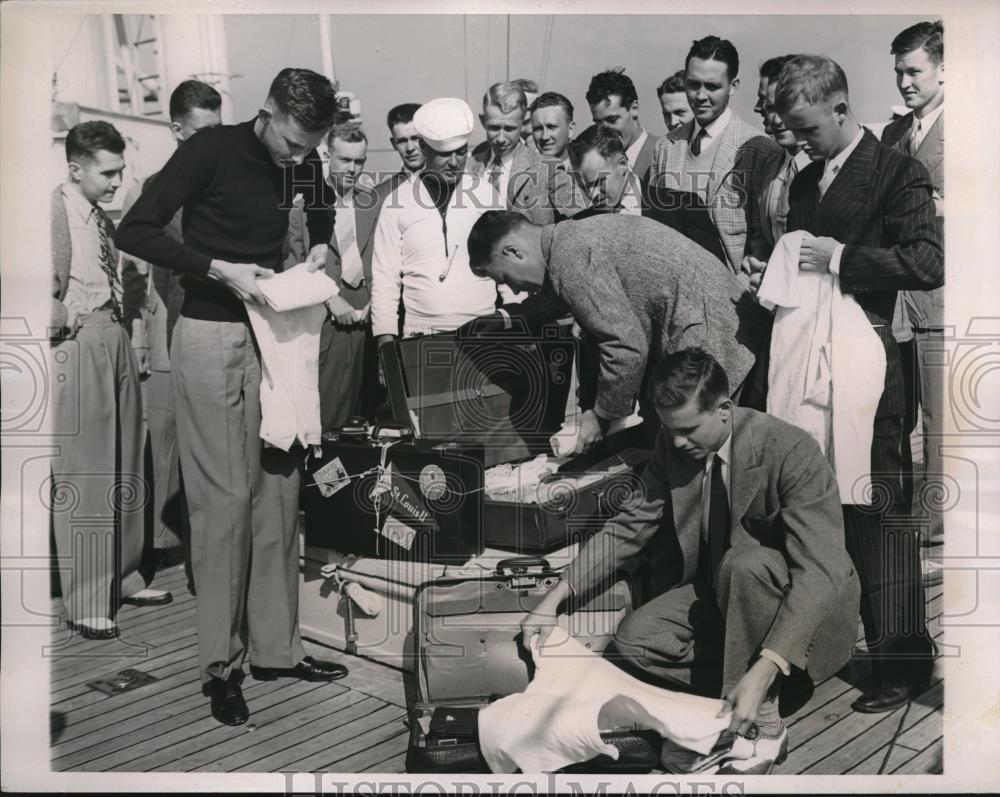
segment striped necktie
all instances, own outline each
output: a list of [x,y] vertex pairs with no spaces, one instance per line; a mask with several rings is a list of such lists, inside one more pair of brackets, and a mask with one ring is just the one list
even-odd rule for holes
[[122,317],[121,307],[122,303],[122,288],[118,277],[117,266],[110,242],[111,221],[100,206],[94,205],[92,210],[99,232],[100,254],[100,264],[108,279],[111,297],[110,301],[112,316],[117,321],[121,321]]
[[908,153],[911,157],[915,155],[923,139],[922,130],[922,121],[918,118],[914,118],[908,139]]

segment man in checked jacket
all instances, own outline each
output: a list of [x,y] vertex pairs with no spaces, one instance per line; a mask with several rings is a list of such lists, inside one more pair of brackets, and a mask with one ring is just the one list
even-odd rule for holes
[[710,210],[710,216],[720,235],[728,264],[735,274],[739,275],[752,230],[759,224],[758,198],[766,188],[768,177],[776,171],[783,157],[783,151],[774,141],[735,115],[729,107],[730,99],[739,87],[739,56],[731,42],[710,35],[693,43],[685,61],[685,86],[694,119],[672,130],[656,145],[649,183],[697,194]]
[[[932,182],[925,167],[918,160],[886,147],[859,124],[849,105],[847,79],[840,66],[827,57],[802,55],[785,64],[779,76],[774,105],[785,127],[793,132],[813,162],[799,172],[790,189],[787,229],[808,231],[800,251],[800,270],[838,275],[840,291],[854,295],[884,345],[887,363],[885,385],[875,416],[871,457],[873,506],[843,506],[847,548],[857,568],[862,588],[861,613],[875,678],[854,705],[855,710],[868,713],[892,711],[928,687],[932,672],[934,649],[925,627],[925,609],[915,528],[905,522],[909,509],[903,499],[901,454],[903,441],[904,385],[900,354],[891,326],[898,290],[931,290],[943,284],[943,256],[940,225],[936,224]],[[903,527],[883,522],[890,509],[904,519]]]

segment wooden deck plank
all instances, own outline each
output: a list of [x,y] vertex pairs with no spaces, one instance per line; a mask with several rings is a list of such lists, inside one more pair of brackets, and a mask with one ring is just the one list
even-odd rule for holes
[[863,761],[843,774],[858,775],[874,775],[883,774],[888,774],[918,755],[918,751],[909,748],[897,743],[889,753],[889,745],[884,745]]
[[[347,725],[340,726],[328,733],[312,739],[300,746],[302,753],[287,763],[287,768],[299,771],[313,771],[321,769],[337,771],[333,764],[338,761],[385,738],[386,729],[393,725],[388,735],[396,734],[406,714],[393,705],[384,704]],[[382,732],[383,736],[374,739],[370,734],[378,736],[378,732]],[[266,759],[259,763],[265,764],[265,771],[272,771],[266,768]]]
[[[75,763],[91,761],[101,757],[109,768],[119,763],[132,760],[135,747],[156,749],[156,745],[161,738],[165,744],[174,741],[181,741],[185,738],[189,727],[208,718],[213,725],[223,728],[210,715],[208,699],[202,695],[197,685],[192,685],[191,692],[185,697],[166,704],[151,716],[139,715],[115,727],[115,736],[110,736],[105,733],[96,733],[78,745],[75,753],[71,754]],[[275,689],[277,682],[266,684],[252,684],[245,691],[248,701]],[[61,755],[63,746],[58,746],[53,755]],[[54,758],[53,767],[58,762]]]
[[[331,697],[327,697],[302,710],[291,724],[273,722],[256,730],[254,745],[249,748],[243,739],[235,739],[222,743],[212,750],[190,756],[182,764],[183,771],[231,771],[241,766],[253,763],[269,755],[277,756],[284,751],[289,751],[288,756],[295,755],[294,750],[297,743],[349,719],[339,713],[344,709],[371,698],[351,689]],[[365,707],[360,711],[367,711],[371,708]],[[267,742],[267,747],[262,746],[261,742]]]
[[920,721],[910,726],[899,738],[899,743],[917,751],[921,751],[936,741],[943,738],[943,698],[932,710],[926,713]]
[[364,770],[366,772],[392,774],[402,774],[406,772],[405,765],[405,760],[406,756],[405,751],[394,756],[389,759]]
[[348,668],[350,674],[337,682],[343,685],[374,697],[384,702],[406,708],[402,670],[361,657],[348,655],[340,651],[336,651],[304,639],[304,644],[307,654],[342,664]]
[[286,739],[282,739],[282,747],[271,752],[257,749],[235,758],[235,766],[229,761],[220,760],[201,771],[267,772],[269,764],[293,769],[297,767],[286,765],[308,755],[317,753],[351,738],[352,731],[370,715],[384,706],[379,700],[361,694],[361,699],[347,704],[290,734],[292,742],[286,745]]
[[[871,742],[876,748],[891,738],[902,710],[885,714],[871,715],[858,713],[851,710],[849,700],[844,700],[839,717],[824,728],[819,728],[817,733],[792,749],[791,744],[788,759],[780,766],[780,774],[797,773],[816,770],[814,774],[830,774],[830,767],[821,762],[834,755],[843,762],[836,774],[840,774],[859,760],[857,752],[851,757],[842,756],[841,750],[849,747],[856,752],[859,747],[865,749],[866,740],[874,728],[879,728],[878,737]],[[915,703],[908,714],[916,716],[913,721],[934,709]]]
[[903,775],[924,774],[943,774],[944,768],[943,740],[937,740],[919,754],[894,770],[893,774]]
[[396,735],[390,736],[383,741],[373,745],[362,751],[336,762],[337,770],[349,772],[382,771],[379,766],[386,758],[405,754],[408,745],[409,731],[405,726],[397,730]]
[[373,714],[370,720],[377,723],[374,727],[355,734],[351,737],[321,753],[300,761],[293,762],[291,768],[300,771],[312,771],[316,770],[354,772],[348,762],[356,755],[366,751],[377,744],[392,738],[405,739],[407,730],[403,722],[404,714],[399,713],[395,706],[387,706]]
[[[908,711],[901,709],[885,714],[877,715],[872,719],[854,722],[844,721],[843,727],[834,731],[833,736],[843,743],[833,748],[831,752],[815,763],[799,771],[808,774],[840,774],[847,771],[860,759],[873,749],[882,750],[887,746],[900,728],[905,732],[936,711],[941,701],[934,698],[943,692],[942,683],[938,682],[916,702],[911,703]],[[854,737],[840,738],[840,732],[854,733]],[[824,737],[824,744],[832,740]],[[933,739],[928,739],[923,746],[930,743]],[[817,749],[813,745],[811,752]]]

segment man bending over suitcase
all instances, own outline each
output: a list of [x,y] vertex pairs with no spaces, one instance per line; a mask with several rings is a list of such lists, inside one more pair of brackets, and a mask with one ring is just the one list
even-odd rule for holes
[[[535,632],[546,638],[565,599],[607,585],[620,567],[637,554],[649,557],[654,578],[653,597],[623,621],[615,636],[615,646],[626,662],[659,685],[722,696],[732,714],[730,732],[708,757],[664,748],[664,765],[673,772],[717,770],[721,774],[766,774],[787,755],[788,735],[778,711],[780,685],[807,677],[815,683],[832,675],[848,661],[856,635],[860,588],[846,549],[838,489],[833,473],[815,441],[800,429],[755,410],[733,406],[726,372],[712,356],[694,347],[667,356],[652,371],[647,392],[662,423],[654,454],[637,492],[626,508],[585,544],[558,584],[522,623],[526,642]],[[703,684],[705,673],[715,673],[714,683]]]

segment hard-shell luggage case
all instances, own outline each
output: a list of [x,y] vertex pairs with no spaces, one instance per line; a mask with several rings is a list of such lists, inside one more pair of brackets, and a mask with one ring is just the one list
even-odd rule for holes
[[639,488],[641,471],[649,460],[651,452],[639,449],[629,448],[596,463],[590,464],[570,462],[538,486],[533,503],[495,500],[488,495],[485,499],[483,534],[485,545],[530,554],[543,554],[566,546],[577,540],[582,541],[601,528],[606,521],[623,510],[635,490]]
[[[520,641],[520,621],[558,581],[559,576],[542,557],[518,557],[498,562],[495,573],[484,577],[436,579],[419,587],[415,597],[413,630],[416,661],[416,698],[409,707],[410,736],[405,769],[411,773],[489,773],[477,743],[478,710],[497,698],[523,690],[529,683],[533,662]],[[604,651],[620,621],[632,610],[632,592],[629,580],[624,577],[603,593],[567,613],[568,632],[592,651]],[[662,740],[656,733],[621,727],[602,734],[603,738],[621,751],[617,762],[604,755],[565,770],[578,772],[648,772],[658,764]]]
[[483,447],[424,439],[419,441],[375,440],[370,435],[324,435],[320,457],[308,457],[302,500],[305,517],[305,539],[308,546],[335,549],[342,553],[370,557],[461,564],[484,551],[481,531],[483,508]]

